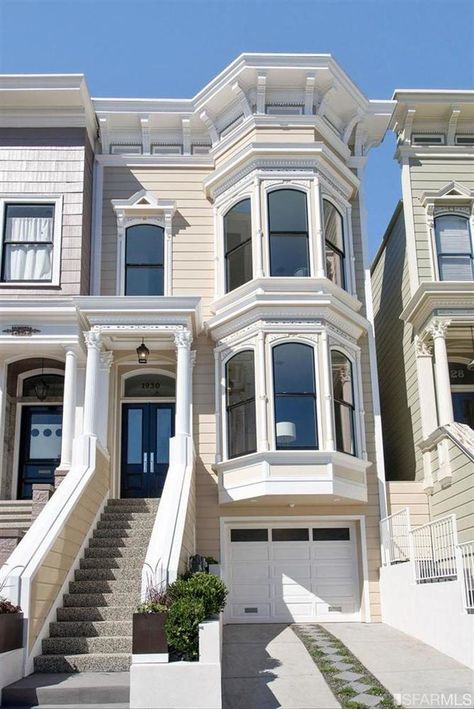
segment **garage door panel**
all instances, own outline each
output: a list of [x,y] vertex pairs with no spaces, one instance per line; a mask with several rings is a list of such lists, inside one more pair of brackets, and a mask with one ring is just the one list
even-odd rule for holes
[[233,585],[230,597],[230,601],[237,601],[241,603],[251,604],[255,602],[269,601],[271,596],[271,587],[263,584],[254,585],[250,584],[239,584]]
[[258,564],[254,563],[242,564],[233,564],[232,578],[234,582],[265,582],[271,577],[271,567],[267,564]]
[[314,607],[313,603],[277,602],[274,605],[274,614],[276,619],[280,620],[297,621],[312,617],[314,613]]
[[230,609],[231,615],[233,620],[238,620],[255,621],[260,622],[273,619],[273,615],[270,603],[263,603],[253,602],[248,604],[240,603],[230,603]]
[[234,561],[243,561],[247,562],[252,561],[268,561],[270,557],[270,549],[268,543],[234,543],[232,545],[232,557]]
[[352,565],[348,566],[347,565],[343,566],[338,564],[334,564],[333,566],[321,566],[317,567],[316,572],[316,578],[325,581],[332,579],[333,580],[337,580],[348,579],[352,581],[353,578]]
[[311,557],[311,552],[310,545],[307,543],[273,542],[272,545],[272,556],[275,561],[286,560],[305,560],[309,561]]
[[327,542],[315,542],[312,546],[311,555],[312,559],[320,561],[348,560],[353,557],[353,546],[349,543]]
[[273,578],[302,583],[300,582],[310,581],[311,577],[311,568],[308,562],[304,564],[292,562],[287,562],[286,564],[276,563],[272,565],[273,571]]

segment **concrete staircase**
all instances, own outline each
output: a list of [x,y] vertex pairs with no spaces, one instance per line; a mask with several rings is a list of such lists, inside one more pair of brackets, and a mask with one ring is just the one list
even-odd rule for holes
[[35,658],[35,671],[41,673],[104,672],[128,672],[131,661],[132,639],[132,615],[140,598],[141,572],[159,501],[155,499],[117,499],[109,501],[99,521],[69,588],[69,593],[64,595],[63,607],[58,609],[56,622],[50,623],[50,637],[43,640],[43,654]]
[[5,563],[31,525],[32,521],[32,504],[31,500],[0,500],[0,567]]

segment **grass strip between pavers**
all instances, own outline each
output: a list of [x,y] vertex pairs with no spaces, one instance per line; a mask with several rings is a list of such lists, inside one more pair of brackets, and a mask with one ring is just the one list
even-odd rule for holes
[[389,692],[350,651],[342,642],[319,624],[293,624],[292,629],[303,643],[315,663],[323,675],[328,685],[343,709],[367,709],[367,705],[356,701],[352,699],[362,693],[354,689],[347,680],[337,679],[336,675],[341,673],[341,670],[337,669],[320,647],[320,640],[312,636],[304,627],[309,625],[315,630],[326,637],[324,641],[337,649],[337,654],[343,658],[343,662],[352,665],[349,671],[363,675],[360,679],[356,680],[358,684],[365,684],[368,688],[363,690],[364,694],[381,697],[380,701],[376,708],[394,709],[398,706]]

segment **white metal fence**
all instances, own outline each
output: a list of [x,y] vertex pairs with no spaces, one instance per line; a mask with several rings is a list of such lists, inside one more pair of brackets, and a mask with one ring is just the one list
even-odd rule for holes
[[408,561],[410,558],[410,514],[408,508],[402,510],[389,516],[381,521],[381,538],[383,561],[383,565],[388,565]]
[[426,582],[443,581],[456,578],[457,574],[456,552],[457,540],[456,519],[454,514],[450,516],[428,523],[410,531],[413,548],[413,559],[415,567],[415,577],[417,582]]
[[459,548],[462,562],[462,575],[464,590],[465,607],[468,612],[474,612],[474,541],[459,544]]
[[381,520],[382,565],[386,566],[409,561],[413,564],[415,582],[420,583],[428,583],[449,581],[459,579],[463,585],[464,603],[467,612],[474,612],[474,541],[459,544],[457,539],[456,516],[452,515],[431,522],[411,530],[409,510],[404,509]]

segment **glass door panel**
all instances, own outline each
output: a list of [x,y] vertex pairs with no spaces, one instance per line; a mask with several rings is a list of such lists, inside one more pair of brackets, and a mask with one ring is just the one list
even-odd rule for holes
[[62,423],[62,406],[47,406],[24,406],[22,412],[20,443],[20,458],[18,484],[18,499],[32,499],[32,487],[34,483],[54,484],[54,472],[60,461],[61,451]]

